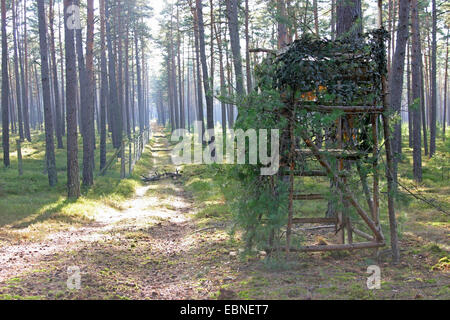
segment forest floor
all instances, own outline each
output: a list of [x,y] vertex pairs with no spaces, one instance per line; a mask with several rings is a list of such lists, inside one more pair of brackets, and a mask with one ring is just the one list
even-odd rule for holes
[[[393,266],[387,254],[378,261],[371,250],[353,252],[296,254],[287,259],[268,259],[256,253],[248,255],[241,253],[243,245],[239,237],[230,235],[231,216],[219,187],[220,179],[214,179],[214,169],[203,166],[184,167],[182,179],[166,179],[146,184],[139,182],[138,174],[150,175],[156,171],[174,171],[169,154],[170,144],[164,132],[159,128],[146,150],[144,159],[132,181],[121,183],[133,186],[133,192],[119,197],[104,196],[100,202],[91,202],[95,197],[84,196],[82,201],[89,212],[86,219],[72,213],[82,207],[55,200],[58,205],[46,205],[19,219],[8,218],[0,223],[0,299],[450,299],[450,275],[448,267],[434,268],[443,257],[450,257],[449,217],[420,205],[403,210],[409,215],[402,223],[401,249],[402,263]],[[381,290],[367,289],[367,266],[378,264],[381,269]],[[81,289],[67,289],[68,267],[80,267]],[[448,201],[450,188],[448,181],[430,192],[441,193],[441,199]],[[10,208],[0,201],[0,210]],[[65,214],[71,219],[60,219]],[[60,211],[72,207],[64,214]]]

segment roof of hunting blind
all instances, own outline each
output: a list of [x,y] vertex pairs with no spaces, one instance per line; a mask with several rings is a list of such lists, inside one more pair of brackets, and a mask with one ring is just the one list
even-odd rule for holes
[[270,78],[270,87],[282,91],[284,97],[306,104],[335,105],[349,106],[362,105],[372,106],[381,104],[382,91],[381,82],[381,74],[386,73],[385,54],[380,39],[387,37],[385,29],[376,29],[357,38],[347,38],[338,40],[318,39],[310,35],[304,35],[282,50],[276,53],[274,58],[267,60],[259,69],[259,80],[266,83]]

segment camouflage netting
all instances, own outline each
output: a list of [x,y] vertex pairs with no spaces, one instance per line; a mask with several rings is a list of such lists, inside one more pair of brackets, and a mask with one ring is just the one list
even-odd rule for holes
[[301,99],[305,102],[327,105],[381,105],[381,74],[386,73],[385,56],[385,51],[380,45],[379,38],[387,39],[387,32],[383,29],[377,29],[356,39],[348,39],[331,41],[326,39],[317,39],[310,35],[306,35],[295,41],[280,53],[266,60],[264,65],[259,65],[257,77],[259,81],[263,81],[265,85],[269,85],[283,93],[285,98]]

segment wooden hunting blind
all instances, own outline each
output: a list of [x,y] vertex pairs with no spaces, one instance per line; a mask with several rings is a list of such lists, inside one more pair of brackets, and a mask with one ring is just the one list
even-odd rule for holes
[[[381,152],[383,144],[386,156],[387,196],[391,227],[396,233],[393,192],[392,157],[389,136],[389,114],[386,92],[386,60],[384,43],[387,32],[383,29],[377,29],[354,39],[346,38],[334,41],[307,36],[302,37],[280,51],[271,53],[257,69],[258,88],[269,87],[280,92],[282,105],[270,110],[279,116],[281,122],[287,124],[282,128],[280,148],[281,169],[279,174],[288,186],[288,217],[286,229],[286,251],[298,251],[305,252],[377,248],[386,245],[380,222],[380,180]],[[295,247],[291,244],[293,226],[300,224],[334,224],[337,241],[333,244],[304,245]],[[296,201],[328,201],[328,212],[321,217],[302,216],[296,209]],[[309,193],[297,189],[303,179],[310,179],[323,177],[331,179],[330,187],[323,192]],[[365,241],[356,243],[354,235]],[[254,48],[253,52],[268,51]]]

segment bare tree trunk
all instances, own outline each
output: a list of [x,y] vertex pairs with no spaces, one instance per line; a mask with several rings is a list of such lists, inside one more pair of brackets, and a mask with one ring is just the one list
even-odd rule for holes
[[436,150],[436,133],[437,111],[437,83],[436,85],[437,77],[437,66],[436,59],[437,49],[437,45],[436,32],[437,34],[436,0],[432,0],[432,28],[431,65],[431,105],[430,144],[430,159],[435,154]]
[[[199,37],[200,51],[200,55],[202,66],[203,79],[203,83],[206,101],[207,107],[207,128],[210,130],[214,130],[213,105],[213,97],[212,92],[210,86],[207,63],[206,55],[205,40],[204,25],[203,18],[202,5],[201,0],[196,0],[196,4],[198,25]],[[214,134],[211,134],[209,144],[213,143],[215,140]],[[214,154],[211,155],[214,157]]]
[[100,171],[106,166],[106,138],[107,134],[106,123],[106,106],[108,102],[108,85],[107,72],[106,51],[105,28],[105,0],[99,0],[100,12],[100,32],[101,60],[101,74],[100,109]]
[[2,45],[2,89],[1,94],[2,116],[2,135],[3,157],[3,162],[5,167],[10,167],[9,144],[9,99],[8,66],[8,49],[7,44],[6,21],[6,5],[5,0],[1,0],[1,13],[2,17],[1,21]]
[[94,142],[95,138],[94,117],[94,85],[95,87],[94,78],[93,53],[94,35],[94,7],[93,0],[87,0],[87,27],[86,50],[86,81],[87,79],[86,88],[86,104],[83,113],[85,113],[83,118],[84,122],[83,149],[83,186],[91,186],[94,182],[93,172],[94,168]]
[[17,91],[13,84],[12,77],[13,72],[11,69],[11,64],[9,64],[8,67],[8,71],[9,77],[8,81],[10,90],[9,100],[10,110],[10,114],[11,132],[14,134],[18,133],[17,132],[17,127],[16,122],[17,120],[16,113],[15,109],[16,105],[14,97],[16,96],[16,94],[15,90]]
[[331,38],[334,42],[336,35],[336,0],[332,0],[331,5],[331,23],[330,21],[331,27]]
[[[221,36],[221,32],[218,32],[216,25],[216,35],[218,47],[219,54],[219,58],[220,80],[220,91],[222,96],[226,96],[226,89],[225,78],[224,67],[223,58],[224,60],[223,53],[222,40]],[[224,137],[226,134],[227,123],[226,114],[226,106],[225,102],[221,99],[221,109],[222,131]],[[221,28],[218,29],[221,30]]]
[[38,9],[39,31],[40,54],[41,60],[41,73],[43,94],[45,125],[46,149],[46,161],[48,177],[50,186],[55,186],[57,182],[57,174],[55,160],[53,129],[53,124],[51,108],[50,83],[48,59],[47,32],[47,28],[45,18],[44,0],[38,0]]
[[408,44],[407,49],[408,49],[407,58],[407,99],[408,105],[407,103],[408,113],[408,133],[409,147],[412,148],[413,146],[413,129],[412,112],[411,108],[412,104],[411,80],[411,67],[410,40],[408,40]]
[[[250,44],[249,29],[249,4],[248,0],[245,0],[245,30],[246,50],[246,68],[247,88],[247,93],[250,93],[252,90],[252,83],[251,68],[251,64],[249,48]],[[220,62],[222,63],[222,59]]]
[[123,49],[122,40],[123,36],[122,9],[122,0],[116,0],[115,15],[116,20],[117,18],[117,37],[115,38],[117,42],[117,56],[118,60],[117,73],[118,83],[117,81],[118,91],[119,113],[118,121],[120,121],[120,126],[122,131],[121,136],[124,131],[124,127],[126,127],[126,116],[124,112],[124,93],[123,58]]
[[22,95],[23,97],[22,103],[23,113],[24,129],[25,137],[30,143],[31,141],[30,124],[30,120],[28,102],[28,56],[27,33],[27,23],[26,10],[27,6],[26,4],[26,0],[24,0],[24,22],[23,20],[24,28],[24,36],[23,40],[24,52],[24,59],[22,59],[22,51],[19,46],[19,57],[20,61],[24,61],[24,67],[21,68]]
[[171,88],[172,90],[168,93],[172,95],[172,100],[174,113],[175,127],[176,129],[180,128],[180,113],[178,101],[177,76],[175,57],[174,43],[173,38],[174,38],[173,31],[174,26],[173,25],[173,4],[172,6],[171,19],[170,23],[169,46],[169,51],[170,61],[169,59],[171,73],[170,74]]
[[80,194],[79,170],[78,163],[78,139],[77,126],[76,91],[76,63],[74,39],[74,30],[68,28],[69,20],[73,13],[68,10],[73,4],[73,0],[64,0],[64,11],[65,33],[65,49],[66,71],[66,105],[67,109],[66,113],[67,127],[67,168],[68,198],[78,198]]
[[132,72],[131,73],[131,86],[132,90],[131,95],[131,101],[132,121],[132,125],[133,133],[137,132],[136,131],[136,114],[135,110],[136,106],[135,101],[136,92],[136,88],[134,78],[134,62],[134,48],[132,44],[131,46],[131,54],[130,59],[132,64],[131,67]]
[[17,19],[16,21],[17,13],[17,7],[15,6],[16,0],[12,0],[12,5],[13,29],[13,34],[14,56],[14,67],[16,87],[17,114],[18,118],[19,136],[21,141],[25,140],[24,139],[23,122],[22,111],[22,100],[20,84],[19,63],[18,51],[17,46],[18,41],[17,38]]
[[52,65],[53,81],[54,95],[55,111],[56,119],[55,123],[56,125],[57,149],[63,149],[62,133],[62,129],[61,127],[62,123],[61,116],[61,105],[60,101],[58,80],[56,60],[55,46],[54,23],[54,9],[53,5],[54,1],[50,0],[49,5],[49,17],[50,39],[50,49]]
[[187,128],[189,133],[191,130],[191,114],[190,110],[191,102],[191,87],[190,80],[191,82],[190,75],[190,67],[189,63],[190,59],[190,52],[189,47],[188,45],[187,69],[186,88],[186,93],[185,98],[187,117]]
[[[206,131],[205,130],[204,123],[203,102],[201,75],[200,57],[199,34],[199,29],[198,14],[196,9],[191,3],[191,10],[193,15],[194,21],[194,36],[195,40],[196,62],[195,60],[196,68],[196,82],[197,102],[197,106],[198,114],[197,120],[201,122],[202,132]],[[201,139],[203,137],[198,137]]]
[[313,5],[314,21],[315,33],[317,37],[320,37],[319,26],[318,9],[318,0],[313,0]]
[[65,112],[66,108],[65,99],[64,76],[64,66],[63,61],[64,59],[62,45],[61,19],[60,6],[58,5],[59,22],[58,26],[59,34],[59,49],[61,61],[60,62],[60,67],[61,89],[61,107],[62,111],[61,120],[61,130],[63,137],[65,134]]
[[183,76],[184,68],[182,71],[181,56],[181,35],[180,37],[181,32],[179,28],[179,16],[178,7],[177,9],[177,53],[178,75],[178,85],[179,93],[178,91],[179,99],[180,121],[180,128],[186,128],[185,117],[184,99]]
[[214,38],[215,40],[214,33],[215,20],[214,13],[214,9],[213,0],[210,0],[210,72],[211,90],[214,91],[214,74],[215,70],[214,53]]
[[337,0],[337,6],[336,11],[337,19],[336,32],[338,37],[358,37],[358,35],[362,33],[362,23],[361,4],[361,0]]
[[447,32],[446,47],[446,56],[445,63],[444,90],[444,94],[443,121],[443,141],[445,141],[446,132],[447,116],[447,99],[448,79],[448,63],[449,49],[448,45],[449,35],[449,28]]
[[[280,49],[284,47],[288,44],[288,36],[287,27],[285,23],[286,22],[282,20],[287,18],[286,9],[286,4],[284,0],[277,0],[277,10],[278,20],[279,20],[277,25],[278,41],[278,49]],[[231,29],[230,31],[230,39],[231,37]],[[237,20],[237,14],[236,16],[236,22]]]
[[227,15],[229,27],[229,31],[230,41],[232,51],[236,82],[236,91],[239,96],[241,96],[245,93],[244,91],[243,78],[242,65],[242,61],[240,45],[239,31],[238,18],[238,0],[232,0],[226,1],[227,9]]
[[[125,67],[124,71],[125,75],[124,74],[125,88],[125,110],[126,116],[127,134],[129,139],[131,139],[131,132],[130,109],[130,91],[129,58],[129,17],[127,17],[126,23],[125,48]],[[127,2],[128,15],[130,14],[130,2]]]
[[[422,122],[423,140],[424,149],[425,155],[429,155],[428,149],[427,126],[426,105],[427,105],[429,100],[429,96],[427,94],[428,90],[426,90],[426,86],[424,82],[424,78],[427,79],[427,76],[423,69],[424,64],[422,58],[420,61],[420,82],[421,80],[420,87],[420,109]],[[420,57],[422,57],[422,51],[420,41],[419,43],[419,49]]]
[[[409,16],[410,0],[399,0],[399,20],[397,32],[397,42],[392,67],[390,82],[390,104],[393,111],[401,114],[402,93],[404,74],[405,54],[408,35]],[[394,170],[393,174],[395,182],[397,181],[398,161],[399,161],[398,157],[401,153],[402,138],[401,135],[401,118],[395,125],[393,144],[394,153],[398,156],[394,158]]]
[[[230,56],[229,52],[228,45],[225,45],[226,58],[227,64],[227,74],[228,92],[230,96],[232,93],[232,87],[233,87],[232,83],[233,73],[233,69],[232,65],[230,61]],[[232,128],[234,124],[234,106],[230,104],[228,104],[228,109],[227,113],[228,119],[228,125],[231,129]],[[227,42],[226,31],[225,33],[224,40],[226,44]]]
[[421,136],[420,111],[421,95],[420,90],[421,82],[420,69],[421,62],[420,43],[419,26],[418,15],[417,0],[411,0],[411,12],[412,34],[412,80],[413,110],[412,114],[413,118],[413,168],[415,180],[419,182],[422,180],[422,167],[421,144]]
[[120,103],[118,99],[118,88],[116,76],[116,56],[113,50],[112,35],[110,16],[111,7],[110,0],[106,0],[105,3],[106,30],[108,50],[109,74],[109,101],[111,113],[111,119],[113,142],[113,146],[117,149],[121,147],[122,137],[122,120],[121,114]]
[[137,80],[137,90],[139,117],[139,128],[141,133],[144,129],[145,124],[144,123],[144,113],[143,109],[142,92],[142,85],[141,72],[139,55],[138,40],[138,34],[136,29],[134,30],[135,52],[136,66],[137,72],[136,70]]

